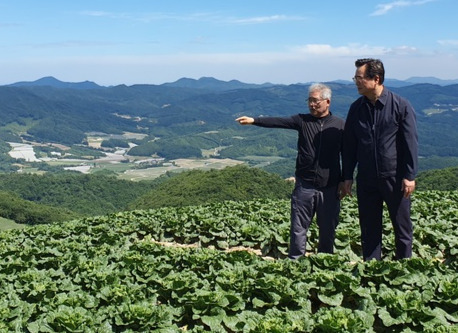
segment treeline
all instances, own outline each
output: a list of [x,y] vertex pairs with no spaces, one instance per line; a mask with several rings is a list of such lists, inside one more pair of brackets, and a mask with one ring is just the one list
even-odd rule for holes
[[[272,199],[289,199],[294,183],[285,180],[283,176],[257,168],[240,165],[219,170],[193,170],[180,173],[167,173],[153,181],[145,182],[136,182],[121,180],[109,175],[87,175],[71,172],[38,175],[30,174],[0,174],[0,216],[13,220],[18,223],[37,224],[62,221],[85,216],[94,216],[134,209],[151,209],[168,206],[186,206],[220,202],[228,200],[241,201],[261,198]],[[451,191],[458,190],[458,166],[444,169],[421,172],[417,179],[417,191],[438,190]],[[288,178],[292,175],[293,169],[287,169]],[[276,162],[271,167],[275,168]],[[289,160],[288,164],[294,162]]]
[[133,182],[125,180],[119,180],[114,177],[105,175],[87,175],[74,172],[64,172],[66,173],[46,174],[42,175],[30,174],[4,174],[0,175],[0,187],[3,191],[7,191],[16,195],[25,200],[36,203],[70,210],[81,216],[93,216],[125,210],[128,204],[151,189],[151,185],[146,182]]
[[417,178],[416,181],[417,190],[430,190],[453,191],[458,190],[458,167],[452,167],[436,170],[429,170],[421,172]]
[[60,207],[53,207],[25,200],[10,192],[0,192],[0,216],[15,221],[16,223],[33,225],[40,224],[45,224],[53,222],[59,222],[68,221],[80,217],[80,215],[67,209]]
[[211,170],[207,171],[197,170],[193,170],[181,173],[173,177],[166,181],[160,183],[149,192],[139,198],[128,207],[131,209],[146,209],[170,206],[176,207],[221,202],[229,200],[238,201],[242,201],[262,198],[271,199],[285,199],[289,198],[293,186],[292,182],[286,181],[278,175],[269,173],[260,169],[248,167],[244,165],[238,165],[240,166],[228,167],[222,170]]
[[[420,191],[432,190],[447,191],[453,191],[458,190],[458,167],[445,167],[438,169],[432,169],[428,168],[425,170],[420,171],[416,179],[416,189]],[[272,163],[262,168],[264,170],[271,173],[279,174],[281,177],[286,178],[290,177],[294,175],[295,160],[292,158],[286,158]],[[453,164],[458,164],[458,160],[454,159],[450,159],[446,165]]]
[[188,142],[186,138],[177,139],[173,138],[171,139],[160,139],[159,142],[153,141],[148,142],[144,144],[134,147],[129,151],[129,155],[134,156],[150,156],[157,155],[164,158],[168,159],[185,158],[201,158],[202,154],[201,150],[197,147]]
[[[19,223],[37,224],[38,223],[62,221],[62,216],[75,217],[94,216],[127,210],[140,208],[145,209],[166,206],[182,206],[229,200],[248,200],[256,198],[288,198],[291,192],[292,184],[284,180],[280,176],[258,169],[245,166],[236,166],[219,170],[201,171],[197,170],[189,171],[178,174],[170,172],[150,182],[136,182],[121,180],[109,175],[87,175],[71,172],[39,175],[33,174],[0,174],[0,187],[4,192],[4,196],[14,198],[10,200],[3,200],[3,205],[0,211],[0,216],[11,219]],[[52,209],[62,210],[62,215],[57,215]],[[28,212],[24,218],[24,211]],[[43,210],[38,209],[43,206]]]
[[81,130],[71,125],[64,119],[59,118],[46,118],[41,120],[34,125],[28,129],[27,133],[34,138],[39,138],[43,142],[58,142],[64,144],[78,144],[83,142],[86,137],[85,133]]
[[209,150],[218,148],[222,146],[232,146],[235,142],[240,140],[232,138],[237,133],[232,130],[228,129],[198,133],[186,133],[190,127],[182,126],[179,130],[182,135],[178,135],[169,132],[159,131],[155,132],[154,139],[148,137],[143,140],[137,140],[134,147],[129,150],[128,154],[132,156],[148,156],[157,155],[166,159],[191,158],[202,158],[202,150]]
[[241,137],[237,140],[233,140],[230,146],[224,149],[220,153],[221,158],[229,158],[238,159],[247,156],[266,156],[295,157],[297,153],[297,132],[293,131],[278,129],[273,129],[257,128],[254,126],[249,127],[245,127],[245,136]]
[[1,140],[1,137],[0,139],[0,172],[10,172],[15,171],[19,168],[18,167],[14,165],[15,159],[12,158],[8,153],[11,149],[10,145],[7,143]]

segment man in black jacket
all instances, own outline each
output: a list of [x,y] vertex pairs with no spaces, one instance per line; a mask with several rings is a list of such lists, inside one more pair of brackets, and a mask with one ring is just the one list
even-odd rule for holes
[[296,259],[304,255],[306,250],[307,233],[312,220],[316,213],[319,230],[319,241],[318,252],[333,253],[334,249],[335,230],[339,219],[341,192],[343,185],[341,181],[341,167],[340,162],[344,124],[344,120],[331,114],[330,107],[332,91],[329,87],[320,83],[309,86],[309,93],[307,101],[310,114],[299,114],[288,117],[261,117],[255,118],[244,116],[235,119],[242,125],[255,125],[261,127],[291,129],[298,131],[297,154],[295,176],[295,187],[291,197],[291,221],[289,258]]
[[383,63],[377,59],[360,59],[355,62],[356,70],[354,81],[361,96],[350,107],[345,124],[343,158],[343,170],[345,182],[345,194],[351,195],[354,169],[358,165],[357,184],[357,194],[363,256],[363,260],[382,259],[383,203],[386,203],[394,229],[396,250],[395,259],[410,258],[412,254],[413,227],[410,217],[410,195],[414,191],[418,160],[418,144],[415,113],[410,103],[405,99],[383,87],[385,73]]

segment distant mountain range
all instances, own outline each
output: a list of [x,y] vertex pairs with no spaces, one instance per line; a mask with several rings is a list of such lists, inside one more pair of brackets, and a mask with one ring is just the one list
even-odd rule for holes
[[[268,87],[278,85],[270,83],[258,84],[248,84],[237,80],[225,81],[210,77],[203,77],[198,79],[182,78],[174,82],[161,84],[160,86],[198,89],[206,89],[214,91],[220,91],[238,89]],[[47,76],[34,81],[22,81],[7,85],[6,86],[20,87],[43,86],[47,86],[55,88],[70,89],[99,89],[108,87],[99,85],[92,81],[76,82],[63,82],[51,76]],[[445,80],[433,77],[412,77],[405,80],[389,79],[385,79],[385,85],[389,87],[403,87],[415,84],[431,84],[443,86],[458,84],[458,79],[452,80]],[[352,84],[352,81],[340,80],[334,80],[329,82],[344,84]],[[302,84],[310,84],[310,82]]]
[[[241,115],[256,116],[284,116],[308,112],[306,101],[307,83],[286,85],[244,83],[236,80],[224,81],[209,77],[197,79],[182,78],[174,82],[157,85],[149,84],[121,85],[106,87],[89,81],[72,83],[61,81],[53,77],[47,77],[31,82],[20,82],[0,87],[0,163],[2,149],[7,152],[10,146],[2,148],[2,143],[27,141],[45,143],[56,143],[80,148],[86,142],[88,133],[103,133],[115,136],[125,133],[136,133],[146,137],[133,143],[137,145],[131,149],[133,155],[150,157],[154,155],[169,159],[193,156],[200,158],[203,150],[207,151],[226,147],[218,152],[220,157],[236,159],[246,156],[261,155],[294,155],[295,137],[283,131],[266,131],[262,129],[238,126],[234,119]],[[407,98],[416,110],[421,154],[423,165],[427,158],[458,158],[458,84],[433,78],[412,78],[406,81],[396,80],[385,80],[389,89]],[[360,96],[351,81],[328,81],[333,91],[332,112],[337,116],[345,118],[351,103]]]
[[34,81],[26,81],[16,82],[7,86],[19,87],[42,86],[47,86],[57,88],[82,89],[89,89],[104,88],[95,83],[90,81],[79,82],[75,83],[61,81],[51,76],[47,76],[49,77],[44,77]]
[[443,86],[458,84],[458,79],[452,80],[446,80],[440,79],[433,77],[412,77],[405,80],[387,79],[386,80],[386,85],[389,86],[396,87],[400,87],[415,84],[433,84]]

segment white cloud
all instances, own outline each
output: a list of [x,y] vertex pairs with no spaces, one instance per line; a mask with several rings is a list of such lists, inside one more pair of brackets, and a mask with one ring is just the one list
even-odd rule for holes
[[388,54],[399,55],[405,55],[414,54],[419,52],[419,50],[415,47],[403,45],[402,46],[398,46],[394,47],[389,50]]
[[0,28],[7,28],[14,27],[18,27],[22,26],[22,24],[14,23],[0,23]]
[[101,17],[106,16],[113,16],[113,13],[102,11],[85,11],[81,13],[82,15],[89,16]]
[[255,17],[239,19],[234,19],[230,20],[231,22],[241,24],[259,24],[275,22],[282,21],[292,21],[303,20],[306,18],[293,16],[279,15],[270,15],[272,16],[267,16]]
[[458,40],[438,40],[438,43],[443,46],[458,46]]
[[55,49],[68,48],[88,48],[113,46],[126,45],[127,43],[114,42],[100,41],[93,41],[73,40],[69,40],[65,41],[48,43],[34,44],[30,44],[31,47],[39,49],[42,48],[51,48]]
[[130,15],[126,13],[119,13],[103,11],[84,11],[79,13],[84,16],[99,17],[106,17],[114,19],[118,19],[122,18],[123,19],[130,18]]
[[297,53],[301,55],[318,56],[327,56],[331,57],[348,56],[362,56],[367,55],[376,56],[388,53],[390,49],[384,47],[378,46],[372,46],[356,44],[351,44],[344,46],[334,46],[327,44],[309,44],[293,48],[292,51]]
[[102,18],[119,19],[123,20],[142,21],[149,22],[155,20],[160,20],[164,19],[173,18],[168,15],[160,14],[134,14],[125,12],[119,12],[97,11],[81,11],[80,15],[93,17],[98,18]]
[[387,13],[393,9],[400,7],[407,7],[421,5],[437,0],[427,0],[411,1],[407,1],[401,0],[399,1],[394,1],[389,3],[379,4],[376,6],[376,10],[372,13],[371,12],[370,16],[378,16],[387,14]]
[[277,14],[268,16],[248,17],[244,18],[230,17],[226,17],[222,16],[218,13],[204,12],[189,13],[185,15],[169,13],[118,13],[103,11],[84,11],[79,13],[84,16],[99,17],[106,17],[114,19],[127,19],[145,22],[150,22],[160,20],[192,21],[212,22],[236,24],[263,24],[284,21],[297,21],[306,20],[305,17]]

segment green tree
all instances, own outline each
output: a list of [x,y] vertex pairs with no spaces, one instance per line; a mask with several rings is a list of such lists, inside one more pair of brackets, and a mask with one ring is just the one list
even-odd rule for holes
[[120,180],[108,175],[86,175],[78,173],[72,173],[66,172],[64,173],[39,175],[35,174],[6,174],[0,175],[0,188],[14,193],[22,199],[45,205],[64,208],[78,213],[87,216],[101,215],[124,210],[130,202],[134,201],[139,196],[150,190],[150,184],[146,182],[133,182],[125,180]]
[[129,208],[136,209],[145,209],[162,207],[167,206],[182,206],[197,205],[207,203],[221,202],[228,200],[240,201],[251,200],[256,198],[285,199],[289,198],[292,190],[292,183],[283,179],[278,175],[269,173],[260,169],[239,165],[240,166],[228,167],[221,170],[211,170],[207,171],[197,170],[193,170],[181,173],[159,184],[152,190],[131,204]]
[[434,190],[453,191],[458,190],[458,167],[449,167],[451,168],[437,169],[424,171],[419,174],[416,180],[416,184],[417,190]]
[[16,223],[33,225],[38,224],[43,224],[57,222],[61,222],[78,218],[80,215],[67,209],[59,208],[38,204],[25,200],[14,194],[6,192],[0,192],[0,216],[15,221]]
[[110,148],[114,148],[118,147],[125,148],[129,148],[129,145],[127,141],[126,140],[116,139],[110,139],[108,140],[103,140],[101,144],[101,147]]

